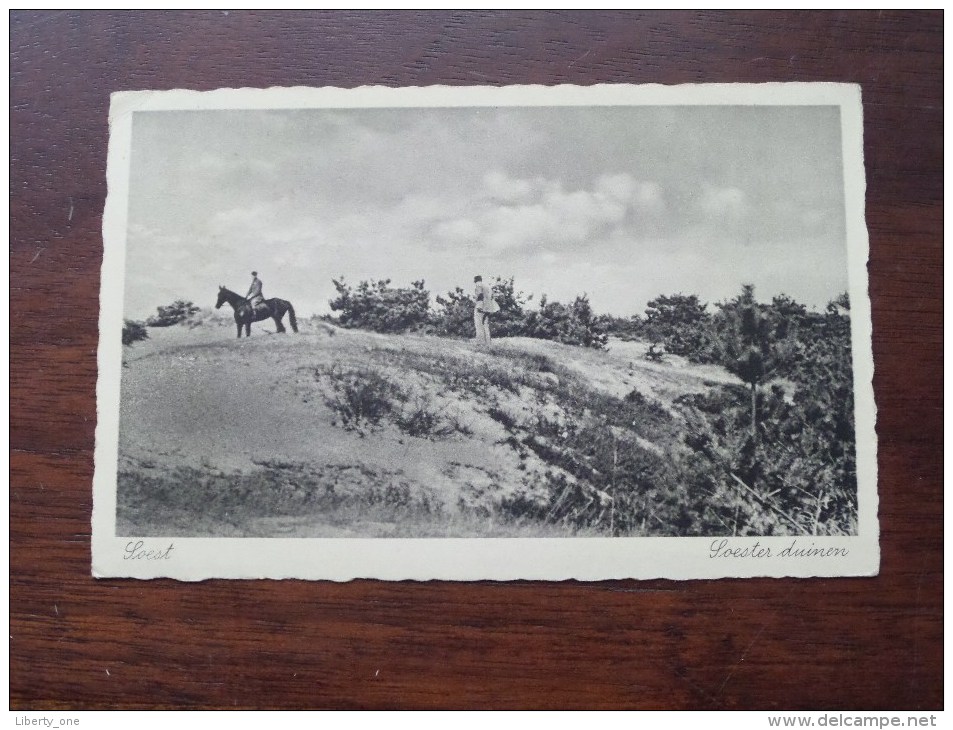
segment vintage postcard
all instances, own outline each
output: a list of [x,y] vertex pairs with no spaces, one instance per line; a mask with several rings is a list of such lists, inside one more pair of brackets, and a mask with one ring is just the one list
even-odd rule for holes
[[102,278],[92,572],[98,577],[476,580],[856,576],[879,572],[875,419],[860,88],[840,84],[688,85],[684,86],[307,88],[117,93],[112,97]]

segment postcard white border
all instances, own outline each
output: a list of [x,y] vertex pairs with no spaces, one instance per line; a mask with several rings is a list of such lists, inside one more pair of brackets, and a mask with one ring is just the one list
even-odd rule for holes
[[[728,577],[827,577],[876,575],[880,564],[872,332],[867,270],[869,245],[866,225],[862,103],[859,85],[824,83],[779,83],[769,84],[539,86],[475,87],[221,89],[207,92],[181,90],[120,92],[112,95],[107,172],[108,194],[103,221],[104,250],[99,325],[97,415],[92,532],[92,574],[97,577],[170,578],[192,581],[214,578],[292,578],[343,581],[360,578],[395,580],[503,580],[708,579]],[[834,105],[841,110],[853,355],[859,520],[857,537],[818,537],[724,538],[735,556],[713,555],[722,538],[674,537],[610,538],[419,539],[141,538],[141,549],[167,555],[159,560],[131,559],[129,551],[140,539],[115,536],[119,425],[124,275],[132,112],[149,110],[532,106],[625,106],[629,105]],[[798,549],[822,553],[791,555]]]

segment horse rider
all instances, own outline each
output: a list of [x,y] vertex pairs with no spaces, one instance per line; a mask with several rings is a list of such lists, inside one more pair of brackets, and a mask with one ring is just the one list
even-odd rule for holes
[[253,311],[260,307],[265,306],[265,301],[262,292],[262,282],[258,277],[257,271],[251,272],[253,279],[246,298],[250,305]]
[[262,292],[263,283],[258,277],[257,271],[252,271],[251,273],[253,278],[247,294],[245,298],[249,302],[253,309],[256,308],[264,303],[264,299]]

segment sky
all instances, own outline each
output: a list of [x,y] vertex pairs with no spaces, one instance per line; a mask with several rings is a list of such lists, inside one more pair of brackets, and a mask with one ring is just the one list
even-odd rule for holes
[[398,287],[423,278],[433,297],[456,287],[472,290],[473,276],[515,278],[516,289],[564,302],[586,293],[597,312],[625,316],[643,312],[648,301],[661,294],[698,294],[704,303],[729,299],[751,282],[762,301],[782,292],[818,309],[847,288],[847,256],[839,111],[837,107],[704,106],[628,106],[620,107],[484,107],[407,109],[136,111],[133,117],[125,287],[125,317],[140,320],[178,298],[213,306],[219,284],[245,294],[255,269],[264,283],[264,296],[290,299],[299,314],[326,313],[335,291],[331,279],[343,276],[348,283],[388,277]]

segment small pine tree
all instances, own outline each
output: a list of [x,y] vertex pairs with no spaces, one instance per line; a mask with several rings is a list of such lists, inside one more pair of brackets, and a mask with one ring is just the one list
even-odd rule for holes
[[751,438],[753,443],[757,443],[757,387],[773,377],[777,364],[773,344],[771,321],[762,311],[755,299],[753,285],[744,285],[740,297],[720,306],[717,348],[721,364],[749,386],[751,394]]
[[568,306],[558,302],[551,302],[544,294],[540,300],[539,311],[527,313],[525,329],[527,336],[597,349],[603,349],[608,340],[603,321],[593,313],[588,297],[584,294],[576,297],[573,303]]
[[436,295],[437,310],[433,320],[435,333],[442,336],[455,337],[472,337],[474,332],[473,313],[475,306],[475,301],[461,287],[457,287],[452,291],[448,292],[446,296]]
[[706,304],[701,302],[697,295],[674,294],[669,296],[660,296],[648,303],[643,328],[648,339],[654,343],[663,345],[668,353],[689,357],[695,359],[701,359],[708,346],[708,327],[710,320]]
[[532,296],[516,290],[514,278],[504,279],[496,277],[492,285],[493,297],[499,307],[499,311],[491,315],[491,327],[494,335],[503,336],[523,336],[527,335],[526,326],[526,304],[532,300]]
[[400,333],[419,330],[427,326],[430,320],[429,295],[423,280],[414,281],[409,288],[390,287],[391,280],[363,281],[353,290],[343,279],[331,279],[339,295],[330,301],[331,310],[340,312],[337,322],[343,327],[368,329],[383,333]]
[[645,337],[644,321],[638,314],[627,317],[621,317],[605,314],[599,316],[600,327],[609,335],[627,341],[637,340]]
[[178,324],[187,320],[200,310],[199,306],[194,305],[192,301],[177,300],[170,305],[157,307],[157,314],[147,319],[146,324],[151,327],[166,327]]
[[599,318],[594,314],[587,295],[577,296],[571,307],[572,337],[575,341],[568,344],[577,344],[596,349],[603,349],[607,343],[608,337]]
[[122,343],[125,347],[139,341],[144,340],[149,338],[148,332],[144,324],[140,322],[126,319],[124,322],[122,333]]
[[[499,311],[491,315],[491,328],[494,336],[530,336],[527,325],[528,314],[525,309],[527,302],[532,300],[532,296],[516,290],[514,278],[504,279],[497,277],[491,285],[494,299],[499,307]],[[474,299],[458,287],[444,295],[437,295],[436,300],[438,308],[433,318],[434,331],[441,335],[456,337],[470,337],[474,335],[473,313],[476,305]]]

